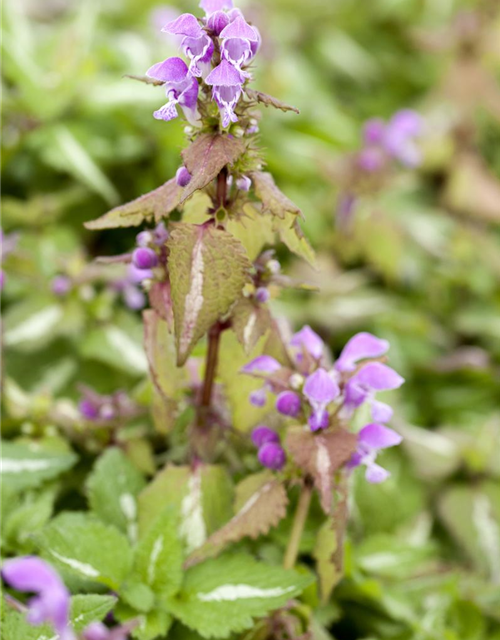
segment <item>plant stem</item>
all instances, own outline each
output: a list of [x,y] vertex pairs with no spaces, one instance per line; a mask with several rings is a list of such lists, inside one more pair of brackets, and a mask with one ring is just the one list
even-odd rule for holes
[[218,360],[218,353],[220,340],[221,328],[220,323],[216,323],[210,330],[208,334],[208,347],[206,359],[206,364],[200,406],[206,408],[210,407],[211,403],[212,395]]
[[306,477],[302,487],[299,499],[287,548],[285,553],[283,565],[285,569],[292,569],[295,565],[298,555],[301,538],[309,510],[312,494],[312,486]]

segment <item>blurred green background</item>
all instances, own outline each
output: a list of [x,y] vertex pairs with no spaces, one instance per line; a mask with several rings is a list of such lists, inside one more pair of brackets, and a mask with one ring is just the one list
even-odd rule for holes
[[[393,475],[383,486],[370,486],[358,477],[352,502],[352,528],[347,550],[346,578],[335,591],[334,603],[317,614],[338,640],[500,640],[500,8],[496,0],[274,0],[239,4],[261,31],[264,43],[257,59],[254,87],[300,108],[300,115],[262,109],[261,134],[268,166],[279,185],[305,212],[304,230],[318,252],[318,272],[278,250],[285,269],[296,278],[319,287],[320,293],[286,292],[274,304],[275,313],[286,315],[296,327],[308,322],[328,340],[335,354],[355,331],[368,330],[391,341],[391,363],[408,381],[392,400],[396,407],[395,427],[405,436],[404,446],[383,456]],[[143,74],[151,64],[176,53],[176,45],[159,30],[176,13],[197,10],[194,1],[166,6],[150,0],[6,0],[3,9],[3,231],[18,236],[15,248],[4,260],[4,434],[52,434],[74,419],[79,382],[106,393],[122,389],[144,400],[146,363],[142,350],[140,314],[128,310],[110,283],[119,272],[90,264],[95,256],[120,254],[133,247],[136,229],[89,233],[81,225],[117,204],[134,198],[171,178],[180,163],[184,124],[179,120],[169,124],[153,120],[152,111],[163,103],[162,90],[126,79],[123,74]],[[341,158],[360,147],[362,122],[373,116],[389,117],[402,107],[413,107],[425,116],[424,163],[418,171],[394,171],[384,189],[361,199],[353,228],[346,234],[334,226]],[[63,299],[52,294],[52,279],[59,274],[70,275],[76,287]]]

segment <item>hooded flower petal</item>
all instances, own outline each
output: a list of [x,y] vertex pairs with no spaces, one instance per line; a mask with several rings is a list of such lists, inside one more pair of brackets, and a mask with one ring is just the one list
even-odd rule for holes
[[402,437],[396,431],[380,424],[372,423],[365,426],[358,434],[358,442],[364,447],[366,447],[372,450],[379,450],[398,445],[402,442]]
[[222,60],[220,64],[216,67],[213,70],[206,79],[206,84],[218,87],[237,87],[241,85],[243,80],[239,71],[235,67],[225,60]]
[[166,24],[162,29],[162,31],[173,35],[178,35],[187,36],[193,38],[198,38],[203,35],[203,31],[197,19],[194,15],[188,13],[184,13],[174,20]]
[[219,65],[209,74],[205,81],[209,85],[213,85],[213,96],[219,107],[222,118],[222,124],[225,129],[232,122],[236,122],[238,119],[234,111],[241,95],[244,78],[238,70],[226,60],[223,59]]
[[261,355],[251,361],[243,367],[241,371],[245,373],[259,372],[264,373],[272,373],[277,371],[282,368],[281,364],[275,359],[273,357],[266,355]]
[[348,383],[355,383],[367,389],[378,391],[392,390],[400,387],[404,382],[404,380],[398,373],[388,366],[378,362],[370,362],[362,367],[351,379]]
[[265,385],[263,387],[250,393],[249,400],[252,405],[258,407],[262,407],[266,405],[267,399],[267,389]]
[[210,15],[217,11],[228,10],[233,8],[233,4],[232,0],[202,0],[199,4],[200,8],[204,10],[207,15]]
[[327,428],[329,419],[326,407],[341,393],[338,385],[325,369],[320,368],[308,377],[304,385],[303,392],[311,405],[313,412],[309,420],[310,427],[314,431],[321,428]]
[[385,481],[391,475],[390,472],[374,462],[373,462],[366,465],[365,477],[367,481],[373,484],[378,484]]
[[245,21],[243,17],[239,16],[226,27],[223,30],[220,34],[220,38],[236,38],[246,40],[249,42],[259,42],[259,37],[255,29]]
[[393,411],[391,407],[387,404],[376,400],[372,400],[371,407],[371,412],[372,418],[375,422],[380,423],[385,423],[390,421],[393,415]]
[[177,57],[173,57],[154,65],[147,71],[146,75],[165,83],[166,94],[170,101],[154,113],[154,118],[168,121],[177,117],[177,103],[181,106],[186,117],[191,124],[197,124],[199,117],[197,110],[198,86],[197,80],[189,75],[188,67],[182,59]]
[[324,343],[320,336],[313,331],[310,326],[306,325],[298,332],[293,335],[290,344],[292,347],[305,348],[313,358],[318,359],[323,355]]
[[367,332],[361,332],[352,337],[345,346],[335,364],[335,368],[339,371],[353,371],[356,367],[357,362],[364,359],[380,357],[388,351],[390,346],[387,340],[380,339]]
[[230,22],[229,16],[226,12],[222,11],[217,11],[210,15],[207,21],[207,25],[208,29],[218,37],[221,32]]
[[147,76],[166,83],[170,85],[173,84],[179,84],[183,82],[188,74],[188,68],[185,62],[180,57],[171,57],[150,67],[146,73]]
[[38,594],[28,602],[28,622],[35,625],[41,624],[45,622],[51,623],[60,636],[62,640],[74,640],[75,637],[69,625],[69,616],[70,596],[69,592],[57,573],[45,561],[33,556],[27,556],[8,560],[3,565],[2,574],[5,581],[16,590],[24,592],[33,592]]
[[384,138],[384,147],[389,154],[404,164],[411,167],[417,166],[421,160],[421,155],[419,150],[415,143],[415,138],[422,132],[422,119],[419,114],[408,109],[397,112],[393,117],[387,126]]

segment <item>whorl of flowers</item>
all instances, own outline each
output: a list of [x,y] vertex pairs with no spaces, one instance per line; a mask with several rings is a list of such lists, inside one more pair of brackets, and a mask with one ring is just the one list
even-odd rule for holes
[[153,65],[147,72],[147,77],[164,84],[168,102],[154,113],[155,118],[167,121],[175,119],[178,115],[177,107],[181,108],[188,122],[196,126],[200,125],[202,118],[212,115],[212,104],[216,105],[220,113],[222,128],[227,128],[230,124],[238,121],[237,108],[245,85],[252,77],[247,67],[258,51],[261,40],[258,29],[247,23],[241,11],[233,7],[232,0],[202,0],[200,6],[205,12],[205,17],[200,19],[189,13],[183,14],[163,27],[162,31],[182,38],[180,47],[188,62],[179,57],[173,57]]
[[[366,479],[374,483],[384,481],[390,473],[374,463],[378,450],[398,444],[402,437],[384,425],[392,419],[393,412],[391,407],[375,398],[378,392],[396,389],[405,382],[398,373],[381,361],[389,349],[389,343],[366,332],[359,333],[349,340],[332,368],[326,364],[324,341],[308,326],[293,335],[288,346],[292,367],[284,366],[273,357],[266,355],[259,356],[243,367],[243,372],[264,379],[262,388],[250,395],[250,403],[262,407],[266,402],[268,392],[276,395],[276,409],[280,414],[308,424],[311,431],[315,432],[334,427],[340,421],[348,421],[360,406],[366,404],[370,409],[372,422],[363,428],[358,435],[358,448],[348,466],[352,468],[361,464],[366,466]],[[281,468],[282,462],[274,468]],[[261,460],[264,465],[272,467]]]

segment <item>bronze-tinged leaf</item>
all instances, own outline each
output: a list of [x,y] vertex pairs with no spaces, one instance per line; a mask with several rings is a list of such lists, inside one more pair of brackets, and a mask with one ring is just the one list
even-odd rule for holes
[[184,364],[195,344],[221,316],[225,315],[240,296],[245,283],[249,280],[251,265],[240,242],[229,233],[210,224],[198,225],[179,223],[174,225],[167,245],[169,250],[168,265],[170,276],[177,350],[177,366]]
[[176,416],[178,395],[188,381],[186,372],[176,366],[176,354],[174,337],[170,330],[167,322],[153,309],[149,309],[143,312],[144,328],[144,346],[149,365],[150,373],[155,389],[153,405],[153,415],[157,430],[163,433],[168,432],[173,425]]
[[204,188],[215,179],[223,168],[234,163],[246,151],[245,143],[240,139],[220,134],[202,134],[186,149],[182,153],[184,164],[192,177],[189,183],[182,191],[180,202],[184,202],[196,191]]
[[295,107],[287,104],[274,97],[259,91],[247,88],[246,87],[245,92],[248,98],[266,106],[266,107],[271,106],[282,111],[286,112],[291,111],[297,114],[300,114],[300,110]]
[[231,315],[232,327],[240,343],[244,348],[247,354],[252,351],[261,337],[271,328],[271,316],[268,308],[264,305],[255,303],[247,298],[241,298],[234,308]]
[[322,603],[327,603],[334,588],[338,583],[342,577],[342,573],[340,569],[337,565],[337,543],[336,520],[334,516],[329,516],[319,530],[317,535],[315,548],[313,554],[316,561],[316,569],[319,579],[319,586]]
[[269,212],[273,215],[283,220],[286,218],[287,214],[301,215],[301,211],[276,185],[273,177],[270,173],[257,171],[249,174],[253,182],[256,195],[261,200],[263,213]]
[[191,566],[217,554],[229,544],[247,537],[254,539],[265,534],[285,517],[288,500],[286,489],[281,481],[276,478],[267,470],[247,477],[236,487],[235,514],[223,527],[211,535],[203,546],[189,557],[186,562],[186,566]]
[[149,299],[151,307],[156,311],[161,318],[167,322],[169,330],[173,331],[174,326],[173,309],[171,294],[171,286],[169,281],[154,281],[149,291]]
[[92,230],[110,229],[113,228],[138,226],[146,221],[150,222],[154,221],[157,222],[166,217],[179,206],[180,200],[180,196],[182,189],[177,185],[175,177],[158,188],[126,204],[117,207],[95,220],[85,223],[86,228]]
[[328,514],[332,513],[333,501],[334,475],[350,458],[356,449],[357,441],[356,435],[341,429],[332,432],[314,433],[302,427],[295,427],[288,431],[286,441],[286,448],[296,464],[313,477],[316,490],[318,491],[322,508]]
[[291,214],[287,214],[285,219],[274,218],[274,230],[278,233],[281,240],[287,247],[291,251],[308,262],[314,268],[316,268],[316,255],[314,250],[305,236],[295,215]]
[[445,190],[444,196],[445,204],[453,210],[468,217],[495,223],[500,223],[500,182],[490,171],[482,159],[474,154],[466,153],[457,158],[451,171]]

